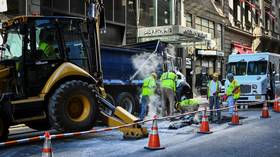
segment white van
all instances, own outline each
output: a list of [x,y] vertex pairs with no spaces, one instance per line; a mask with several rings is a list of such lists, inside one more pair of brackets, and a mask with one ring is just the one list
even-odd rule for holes
[[[265,52],[260,52],[252,54],[233,54],[229,56],[227,67],[227,73],[233,73],[235,77],[234,78],[240,83],[241,87],[241,95],[237,103],[241,103],[258,102],[262,103],[265,100],[274,98],[275,90],[275,86],[279,83],[280,61],[280,54],[277,54]],[[225,88],[227,88],[229,81],[227,80],[225,84]]]

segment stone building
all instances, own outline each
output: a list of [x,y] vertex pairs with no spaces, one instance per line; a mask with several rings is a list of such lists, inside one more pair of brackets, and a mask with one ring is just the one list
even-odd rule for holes
[[279,53],[280,43],[279,45],[280,40],[279,35],[280,31],[279,24],[279,0],[225,0],[224,3],[223,10],[226,17],[225,26],[225,51],[227,55],[233,52],[238,53],[253,53],[257,51],[267,51],[272,52]]

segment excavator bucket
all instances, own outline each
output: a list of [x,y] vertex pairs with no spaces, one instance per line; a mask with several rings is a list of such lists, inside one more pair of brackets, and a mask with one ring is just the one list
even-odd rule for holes
[[[101,104],[106,107],[112,111],[111,115],[101,110],[100,113],[102,121],[106,124],[111,127],[121,126],[127,124],[131,124],[136,122],[139,121],[139,118],[138,118],[126,111],[126,110],[119,106],[115,107],[109,102],[103,98],[101,96],[97,95],[97,98]],[[148,136],[148,133],[147,128],[139,124],[135,124],[127,127],[120,128],[119,131],[123,132],[123,137],[126,139],[138,139],[143,138]]]

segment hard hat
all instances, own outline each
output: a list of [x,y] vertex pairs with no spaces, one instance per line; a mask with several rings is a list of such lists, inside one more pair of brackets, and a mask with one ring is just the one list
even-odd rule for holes
[[228,73],[227,76],[227,77],[229,80],[234,79],[234,75],[232,73]]
[[219,74],[215,72],[212,76],[215,78],[218,78],[219,76]]

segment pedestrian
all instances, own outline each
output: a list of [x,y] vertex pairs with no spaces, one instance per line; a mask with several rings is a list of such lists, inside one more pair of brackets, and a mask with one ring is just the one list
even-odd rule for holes
[[229,113],[231,115],[233,114],[234,106],[235,103],[240,96],[240,85],[236,79],[234,79],[234,77],[232,73],[229,73],[227,76],[228,79],[230,83],[229,84],[227,88],[226,89],[226,98],[229,108],[230,106]]
[[[209,81],[207,87],[207,97],[209,101],[209,106],[210,110],[213,110],[215,107],[215,109],[220,109],[219,94],[221,87],[221,83],[218,79],[219,75],[218,73],[214,73],[212,76],[212,80]],[[217,123],[221,123],[221,112],[218,110],[217,111]],[[210,122],[214,121],[213,113],[215,112],[211,111],[210,114],[209,120]]]
[[142,96],[141,101],[141,109],[139,117],[142,121],[143,120],[147,113],[147,107],[151,100],[151,95],[152,97],[155,93],[156,88],[156,84],[157,74],[155,73],[150,73],[152,74],[148,77],[144,79],[142,87],[142,91],[141,96]]
[[176,87],[177,76],[174,71],[170,71],[168,72],[164,72],[161,76],[160,80],[162,99],[162,116],[164,116],[169,115],[167,116],[173,115],[175,103],[175,99]]

